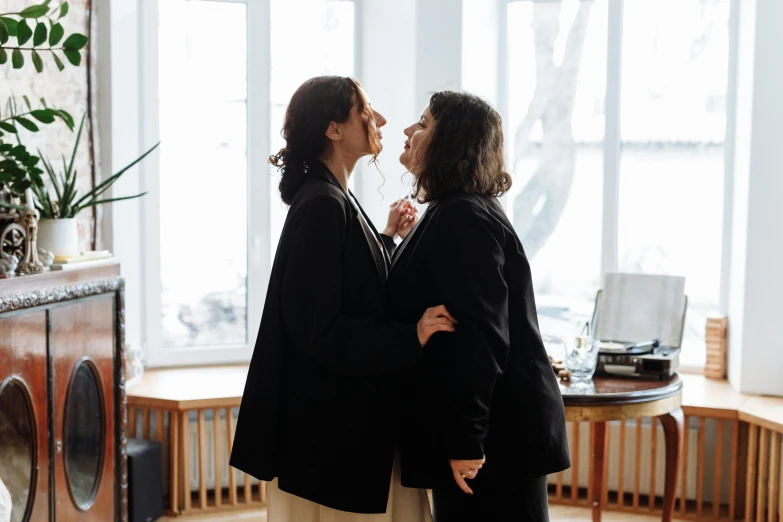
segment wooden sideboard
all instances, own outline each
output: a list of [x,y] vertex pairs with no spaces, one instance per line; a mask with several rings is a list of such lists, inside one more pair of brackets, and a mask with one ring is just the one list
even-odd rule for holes
[[123,284],[118,264],[0,280],[0,478],[12,496],[12,521],[31,522],[54,520],[59,522],[106,521],[127,521],[127,484],[125,427],[127,422],[124,369],[124,329]]

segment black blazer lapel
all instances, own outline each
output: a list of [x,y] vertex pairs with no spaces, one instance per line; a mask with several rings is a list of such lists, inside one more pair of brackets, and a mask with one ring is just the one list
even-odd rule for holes
[[381,239],[375,230],[358,202],[350,191],[345,189],[327,167],[319,161],[311,166],[313,174],[325,180],[339,188],[345,195],[351,205],[357,212],[356,218],[358,219],[362,228],[372,255],[374,259],[382,287],[384,285],[387,277],[390,263],[383,247]]
[[359,202],[351,192],[351,196],[353,196],[355,203],[369,227],[372,235],[376,240],[376,244],[378,244],[387,269],[387,273],[391,265],[391,259],[388,251],[385,246],[384,238],[379,233]]
[[416,233],[426,228],[425,222],[429,220],[435,207],[437,206],[437,202],[433,202],[428,207],[424,214],[412,229],[407,236],[396,249],[392,258],[392,270],[394,269],[400,259],[403,252],[409,244]]
[[388,256],[383,245],[382,240],[359,203],[349,190],[349,198],[352,204],[358,213],[357,217],[361,225],[363,230],[376,265],[381,282],[385,284],[389,269],[389,263]]

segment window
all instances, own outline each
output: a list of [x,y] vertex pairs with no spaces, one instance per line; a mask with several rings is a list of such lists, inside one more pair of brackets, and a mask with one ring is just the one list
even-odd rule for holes
[[[151,366],[240,361],[250,360],[275,249],[285,215],[267,159],[283,145],[280,135],[284,111],[294,90],[306,78],[320,74],[354,74],[354,2],[331,0],[272,0],[266,3],[249,0],[147,0],[144,4],[144,142],[162,141],[158,164],[146,167],[145,236],[145,302],[148,306],[144,331]],[[201,26],[221,27],[219,43],[203,37]]]
[[[166,0],[159,3],[159,112],[160,138],[165,145],[160,153],[160,246],[162,347],[169,348],[246,345],[248,336],[247,305],[247,238],[248,234],[247,203],[248,174],[247,155],[247,9],[245,4],[230,2]],[[217,46],[210,39],[200,38],[194,28],[209,26],[231,28],[222,32],[221,45]]]
[[509,81],[508,94],[509,146],[514,182],[506,200],[509,216],[531,261],[541,330],[551,334],[569,332],[579,320],[589,320],[600,281],[604,118],[602,102],[606,88],[607,0],[587,2],[513,2],[508,6],[508,33]]
[[[310,17],[301,17],[302,3],[288,0],[272,0],[271,4],[273,24],[271,30],[271,129],[272,133],[271,150],[273,154],[284,146],[284,140],[281,134],[286,109],[289,99],[298,86],[310,77],[321,75],[355,76],[355,47],[354,28],[355,7],[353,1],[335,0],[322,0],[310,3]],[[270,190],[273,195],[272,214],[272,242],[270,252],[273,262],[287,209],[278,196],[279,173],[271,164]],[[298,40],[289,37],[294,31],[309,35],[308,39]]]
[[689,303],[683,340],[682,360],[684,364],[703,365],[705,360],[704,343],[706,316],[719,312],[723,206],[724,144],[726,133],[726,91],[728,78],[730,0],[715,0],[708,2],[673,0],[627,0],[624,5],[620,119],[621,147],[619,176],[618,267],[620,271],[684,275]]
[[542,333],[561,336],[573,334],[579,322],[589,320],[602,272],[613,271],[685,275],[689,306],[681,358],[683,365],[702,366],[705,360],[704,331],[705,316],[719,311],[724,195],[724,149],[729,58],[729,0],[563,0],[547,2],[522,0],[510,2],[507,9],[508,39],[508,144],[515,184],[506,202],[509,213],[531,261]]

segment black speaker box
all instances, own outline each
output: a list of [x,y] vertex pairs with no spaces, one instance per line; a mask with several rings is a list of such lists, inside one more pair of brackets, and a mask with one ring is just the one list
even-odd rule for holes
[[163,516],[162,461],[162,451],[160,442],[140,439],[129,439],[127,443],[128,467],[128,485],[129,522],[152,522]]

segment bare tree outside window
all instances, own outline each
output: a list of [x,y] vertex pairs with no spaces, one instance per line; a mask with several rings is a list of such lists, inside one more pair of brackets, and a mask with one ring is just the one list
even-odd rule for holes
[[[533,259],[552,234],[562,216],[573,185],[577,145],[573,135],[572,119],[588,19],[593,2],[579,2],[577,14],[570,27],[561,27],[562,3],[533,3],[533,32],[537,83],[524,118],[514,133],[515,164],[532,154],[540,159],[536,170],[521,192],[513,199],[514,226],[529,256]],[[560,64],[556,64],[556,42],[561,32],[566,32],[565,50]],[[534,130],[540,132],[540,139],[534,140]]]
[[577,327],[577,322],[589,319],[600,273],[601,223],[604,121],[603,98],[605,94],[608,8],[606,0],[565,0],[561,2],[512,2],[508,8],[509,64],[509,123],[511,135],[510,152],[513,162],[514,186],[508,197],[508,212],[531,262],[542,331],[546,334],[568,335]]
[[[729,45],[728,32],[730,0],[627,0],[623,2],[620,90],[620,151],[617,265],[620,271],[685,276],[690,305],[681,357],[685,364],[699,365],[704,363],[704,319],[718,308],[722,235],[723,173]],[[568,335],[592,313],[594,296],[601,283],[604,108],[618,100],[605,100],[607,56],[616,52],[607,48],[608,15],[608,0],[512,1],[508,7],[509,95],[507,116],[512,137],[509,144],[515,183],[506,206],[531,262],[542,330],[545,334]]]

